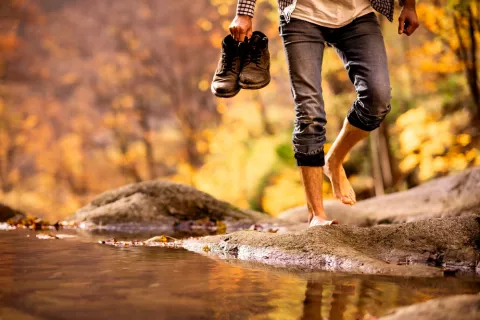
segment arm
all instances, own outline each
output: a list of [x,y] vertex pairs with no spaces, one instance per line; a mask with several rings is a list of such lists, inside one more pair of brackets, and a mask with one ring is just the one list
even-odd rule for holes
[[418,28],[419,24],[415,6],[415,0],[404,0],[399,2],[404,4],[399,18],[399,22],[398,33],[400,34],[404,33],[409,36]]
[[237,9],[236,15],[229,27],[231,33],[234,39],[238,41],[244,41],[245,37],[251,38],[252,34],[252,22],[256,1],[257,0],[238,0]]

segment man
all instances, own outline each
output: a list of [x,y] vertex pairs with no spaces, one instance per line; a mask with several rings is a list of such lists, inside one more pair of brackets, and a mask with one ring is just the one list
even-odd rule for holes
[[[335,196],[345,204],[352,205],[356,202],[355,193],[350,184],[343,168],[344,158],[354,145],[368,136],[369,132],[377,128],[390,110],[390,86],[386,52],[380,27],[374,9],[386,16],[389,20],[393,21],[394,0],[278,0],[280,15],[280,34],[283,39],[289,70],[296,115],[293,142],[296,160],[300,170],[305,191],[309,215],[308,219],[310,226],[334,224],[338,221],[328,221],[323,207],[322,192],[323,173],[330,179]],[[326,156],[324,152],[326,118],[321,85],[321,74],[323,55],[325,44],[334,47],[343,62],[357,93],[357,97],[349,111],[339,134]],[[252,35],[252,20],[256,0],[238,0],[237,14],[230,26],[230,31],[234,39],[241,41]],[[398,33],[410,36],[418,26],[418,21],[415,6],[415,0],[404,0],[399,20]]]

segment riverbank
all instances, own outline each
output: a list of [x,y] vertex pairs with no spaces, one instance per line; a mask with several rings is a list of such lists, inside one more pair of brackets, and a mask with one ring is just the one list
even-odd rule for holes
[[343,225],[310,228],[299,232],[282,234],[248,231],[241,231],[225,235],[186,239],[181,244],[185,249],[200,253],[205,253],[224,259],[236,259],[260,262],[267,264],[311,270],[322,270],[372,274],[380,274],[404,276],[442,276],[445,272],[452,273],[460,271],[474,273],[479,256],[477,245],[480,233],[480,225],[478,216],[453,217],[455,218],[432,219],[409,223],[361,228]]

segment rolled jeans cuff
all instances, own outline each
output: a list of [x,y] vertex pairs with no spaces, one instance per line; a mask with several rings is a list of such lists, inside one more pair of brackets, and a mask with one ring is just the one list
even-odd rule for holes
[[355,127],[364,131],[365,131],[369,132],[374,130],[379,127],[383,119],[376,121],[372,123],[366,124],[359,118],[358,114],[354,110],[350,110],[347,116],[347,119],[350,124]]
[[313,154],[310,155],[298,153],[294,154],[297,161],[297,166],[319,167],[324,167],[325,163],[324,151],[322,150],[323,151]]

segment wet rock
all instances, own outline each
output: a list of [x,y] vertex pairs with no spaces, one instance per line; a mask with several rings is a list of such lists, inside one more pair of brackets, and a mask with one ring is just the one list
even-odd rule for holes
[[[325,201],[325,209],[329,219],[337,219],[343,224],[348,224],[362,226],[408,222],[440,217],[448,217],[464,215],[480,214],[480,166],[452,176],[436,179],[409,190],[360,201],[353,206],[346,206],[335,200]],[[293,223],[306,223],[308,214],[306,207],[297,207],[282,213],[278,218]]]
[[6,222],[6,221],[11,219],[16,221],[17,220],[25,219],[26,217],[25,213],[22,212],[14,209],[4,204],[0,203],[0,222]]
[[242,210],[191,187],[166,181],[149,181],[130,185],[103,193],[86,206],[77,211],[71,220],[79,225],[83,223],[92,227],[104,226],[125,226],[125,228],[141,229],[146,226],[151,229],[156,226],[170,228],[177,226],[184,228],[187,221],[192,221],[191,225],[198,226],[195,222],[204,219],[217,226],[216,221],[224,221],[231,226],[248,228],[251,224],[264,219],[269,219],[266,215],[248,210]]
[[474,272],[480,254],[476,246],[480,235],[480,222],[478,216],[463,216],[438,219],[433,219],[393,225],[386,225],[364,228],[344,225],[322,226],[310,228],[299,232],[280,234],[251,231],[234,232],[228,235],[186,239],[182,244],[184,248],[198,253],[206,252],[205,246],[210,254],[226,259],[235,259],[258,262],[272,265],[311,270],[343,271],[356,273],[413,276],[443,276],[444,269]]
[[480,295],[458,295],[460,296],[455,296],[432,300],[422,303],[396,309],[393,313],[380,318],[382,320],[401,320],[405,319],[426,320],[471,320],[480,319]]

